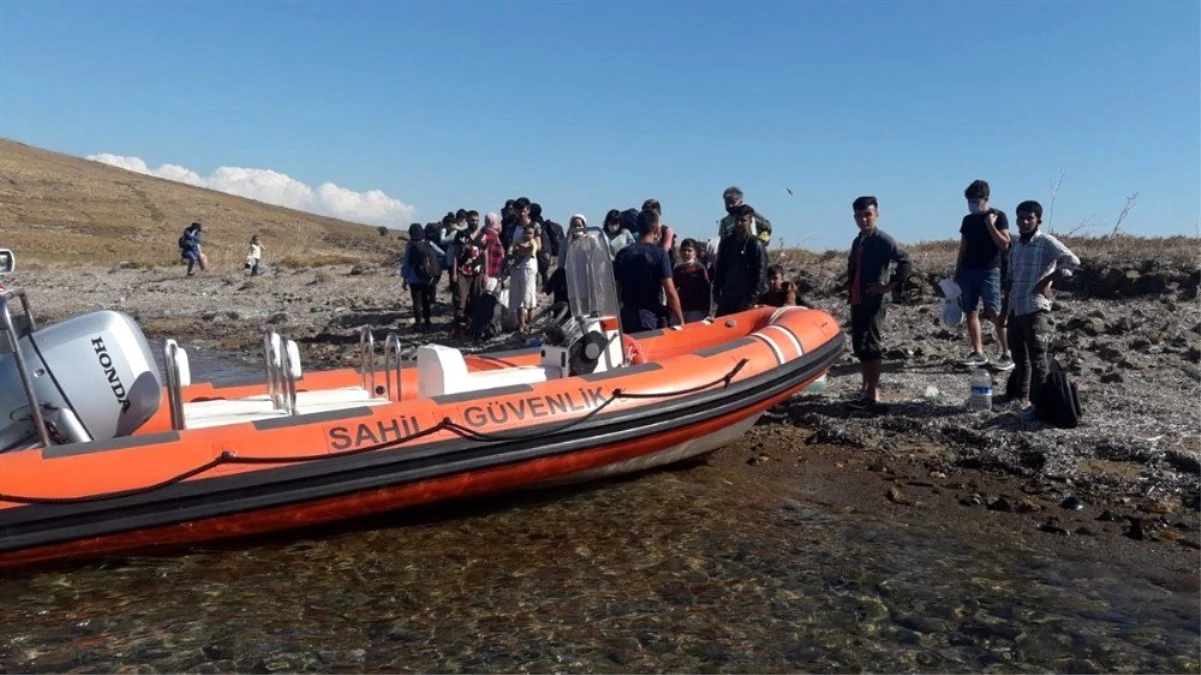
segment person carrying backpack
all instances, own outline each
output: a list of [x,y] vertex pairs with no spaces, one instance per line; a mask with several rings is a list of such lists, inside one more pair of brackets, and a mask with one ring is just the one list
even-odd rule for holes
[[405,287],[410,290],[413,302],[414,329],[432,330],[431,309],[436,291],[436,286],[441,274],[441,262],[444,252],[426,237],[425,229],[419,224],[412,224],[409,231],[409,240],[402,259],[401,272]]
[[1023,416],[1033,418],[1043,413],[1044,391],[1050,372],[1047,350],[1051,340],[1051,287],[1053,283],[1068,278],[1080,264],[1079,258],[1052,235],[1040,232],[1042,206],[1036,201],[1024,201],[1015,209],[1020,236],[1009,248],[1009,320],[1008,341],[1014,364],[1013,377],[1018,378],[1013,393],[1024,409]]
[[201,249],[201,238],[203,227],[200,222],[194,222],[184,230],[179,240],[181,260],[187,262],[187,276],[194,276],[194,266],[198,263],[202,272],[208,269],[207,258]]

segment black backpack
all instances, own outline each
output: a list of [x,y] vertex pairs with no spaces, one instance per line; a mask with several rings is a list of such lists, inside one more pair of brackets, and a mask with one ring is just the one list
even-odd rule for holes
[[185,250],[191,248],[190,242],[188,240],[186,233],[179,238],[178,242],[180,250]]
[[471,337],[478,341],[488,340],[503,333],[503,321],[505,309],[500,303],[496,293],[485,293],[477,299],[472,309],[471,323],[469,329]]
[[1040,418],[1046,422],[1060,428],[1074,428],[1078,426],[1083,413],[1077,386],[1055,358],[1048,358],[1049,375],[1040,392],[1037,408]]
[[413,269],[419,277],[431,281],[435,280],[441,273],[440,257],[437,251],[429,241],[420,241],[414,245],[412,253],[411,264]]

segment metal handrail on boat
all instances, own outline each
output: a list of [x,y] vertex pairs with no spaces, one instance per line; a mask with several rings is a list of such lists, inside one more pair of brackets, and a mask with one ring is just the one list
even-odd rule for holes
[[[386,339],[384,351],[385,371],[385,386],[388,399],[399,403],[402,398],[401,344],[399,336],[396,332],[389,332]],[[396,386],[394,391],[392,385],[393,373],[395,373]],[[372,389],[368,395],[372,397],[376,394]]]
[[31,333],[36,330],[36,323],[30,310],[24,288],[13,288],[0,292],[0,326],[9,341],[18,372],[22,382],[39,439],[44,447],[50,447],[51,441],[33,385],[33,380],[20,347],[19,336],[9,309],[9,299],[15,297],[20,301],[26,317],[25,330]]
[[362,375],[362,387],[370,393],[375,392],[375,342],[370,326],[363,326],[360,330],[360,368]]
[[284,352],[282,362],[282,373],[283,377],[285,410],[291,417],[298,414],[296,381],[300,375],[298,371],[299,363],[299,355],[296,343],[288,339],[284,344]]
[[179,348],[176,342],[171,339],[165,339],[163,344],[164,364],[167,378],[168,400],[172,429],[178,431],[184,429],[186,423],[182,398],[182,386],[177,355]]
[[268,328],[265,334],[265,350],[268,372],[268,392],[274,410],[286,409],[286,376],[284,368],[284,346],[285,342],[277,332]]

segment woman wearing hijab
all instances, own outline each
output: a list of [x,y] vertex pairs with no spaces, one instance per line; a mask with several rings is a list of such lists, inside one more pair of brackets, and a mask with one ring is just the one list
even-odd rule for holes
[[584,236],[587,223],[586,217],[582,214],[574,214],[570,220],[568,230],[566,234],[567,240],[561,251],[555,272],[550,277],[543,288],[543,292],[552,296],[552,303],[568,302],[568,290],[565,267],[566,257],[571,242],[580,237]]
[[493,212],[486,213],[484,228],[481,235],[487,258],[486,274],[488,278],[498,282],[502,273],[505,256],[505,248],[500,237],[502,220],[499,215]]

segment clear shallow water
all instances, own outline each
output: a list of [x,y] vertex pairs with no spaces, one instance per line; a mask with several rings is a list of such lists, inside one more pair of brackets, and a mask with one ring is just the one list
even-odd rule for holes
[[963,536],[933,523],[917,527],[806,503],[800,495],[768,494],[717,468],[700,466],[588,486],[421,509],[359,527],[176,557],[138,559],[0,580],[0,670],[65,672],[163,671],[736,672],[794,671],[1197,672],[1200,644],[1197,578],[1167,582],[1118,563],[1097,563],[1024,548],[1012,541]]

